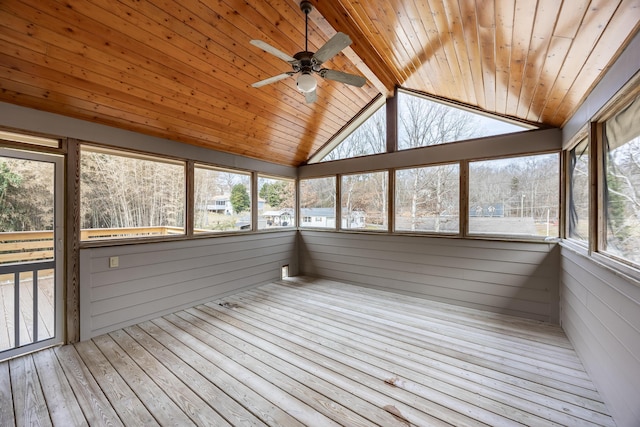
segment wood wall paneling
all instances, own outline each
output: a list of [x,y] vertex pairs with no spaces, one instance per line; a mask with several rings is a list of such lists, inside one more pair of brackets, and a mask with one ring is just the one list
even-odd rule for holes
[[[155,243],[117,247],[89,248],[81,250],[81,289],[83,313],[81,336],[82,340],[183,308],[279,278],[282,265],[288,264],[292,275],[297,273],[296,231],[285,231],[246,235],[231,236],[175,242]],[[111,256],[119,256],[119,267],[110,269],[108,261]]]
[[300,231],[299,244],[299,268],[302,273],[419,296],[439,301],[555,323],[559,322],[558,303],[558,250],[556,244],[527,243],[449,239],[428,237]]
[[640,417],[640,286],[583,256],[563,246],[561,250],[560,273],[561,301],[561,324],[610,410],[618,426],[636,426]]

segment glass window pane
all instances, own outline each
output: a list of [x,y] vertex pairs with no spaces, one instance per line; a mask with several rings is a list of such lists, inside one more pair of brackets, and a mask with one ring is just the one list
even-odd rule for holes
[[504,159],[470,162],[469,167],[469,233],[479,235],[501,235],[531,237],[543,236],[558,237],[559,161],[559,154],[546,154]]
[[607,225],[605,251],[640,265],[640,122],[638,118],[640,111],[640,96],[606,123],[605,181],[606,179],[605,196]]
[[459,164],[453,164],[427,167],[406,169],[396,171],[395,229],[399,231],[415,231],[441,233],[459,233]]
[[251,230],[251,174],[243,173],[201,166],[196,166],[194,170],[194,215],[194,233]]
[[81,240],[160,236],[184,233],[185,181],[185,164],[146,157],[135,157],[109,150],[103,150],[84,147],[81,150]]
[[568,197],[569,207],[568,236],[574,239],[587,242],[589,238],[589,149],[588,139],[585,139],[570,151],[569,186],[569,193]]
[[341,229],[378,230],[388,230],[388,171],[348,175],[342,176],[341,187]]
[[258,229],[268,229],[295,226],[295,183],[293,180],[269,177],[265,176],[258,176],[258,193],[259,197],[258,202]]
[[54,209],[55,165],[51,163],[7,157],[0,157],[0,231],[3,235],[0,239],[0,264],[7,264],[54,259]]
[[475,138],[524,131],[528,128],[440,103],[415,95],[398,91],[398,149],[400,150],[441,144]]
[[320,161],[322,162],[343,159],[386,152],[386,108],[381,107],[348,136]]
[[324,178],[304,179],[300,181],[300,207],[302,220],[300,224],[301,227],[309,227],[332,228],[336,227],[336,177],[326,177]]

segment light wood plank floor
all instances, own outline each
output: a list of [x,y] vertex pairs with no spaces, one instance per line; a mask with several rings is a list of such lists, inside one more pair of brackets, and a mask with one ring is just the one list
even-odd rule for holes
[[406,296],[319,279],[291,278],[72,345],[51,349],[0,363],[0,425],[59,425],[124,425],[133,426],[170,425],[381,426],[454,426],[561,425],[568,426],[615,425],[561,328],[546,324],[432,302]]

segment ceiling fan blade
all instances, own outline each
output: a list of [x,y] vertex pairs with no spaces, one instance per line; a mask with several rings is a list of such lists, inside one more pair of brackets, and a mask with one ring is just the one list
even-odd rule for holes
[[256,46],[269,53],[287,62],[291,63],[296,61],[296,59],[289,55],[261,40],[251,40],[250,43],[255,46]]
[[317,65],[319,65],[330,59],[352,43],[351,39],[348,35],[341,32],[338,32],[328,41],[314,54],[312,58]]
[[315,89],[313,91],[305,93],[305,99],[307,104],[314,103],[317,99],[317,93]]
[[261,87],[270,84],[284,79],[291,76],[292,75],[296,73],[292,72],[287,72],[282,74],[271,77],[258,82],[252,84],[251,86],[255,88]]
[[366,79],[364,77],[356,75],[334,70],[328,69],[322,69],[317,73],[323,78],[330,80],[336,81],[350,85],[358,87],[362,87],[366,83]]

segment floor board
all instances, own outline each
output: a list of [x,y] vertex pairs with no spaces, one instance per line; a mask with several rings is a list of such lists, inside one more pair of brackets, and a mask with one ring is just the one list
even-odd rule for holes
[[614,426],[611,417],[562,330],[556,326],[332,281],[300,277],[276,282],[113,332],[70,346],[49,349],[0,363],[0,425],[116,425],[363,426],[482,426],[534,425],[539,426]]

